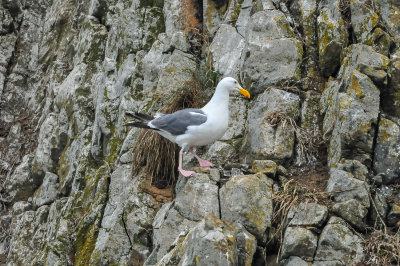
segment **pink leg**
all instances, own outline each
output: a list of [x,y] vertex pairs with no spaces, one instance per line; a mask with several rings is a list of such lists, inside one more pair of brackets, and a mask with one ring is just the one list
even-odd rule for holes
[[214,165],[214,164],[206,160],[202,159],[196,154],[195,153],[193,150],[193,148],[190,148],[189,150],[195,157],[198,161],[201,167],[213,167]]
[[179,153],[179,159],[178,170],[182,175],[186,177],[189,177],[196,172],[193,171],[189,171],[185,170],[182,169],[182,160],[183,152],[183,148],[182,148]]

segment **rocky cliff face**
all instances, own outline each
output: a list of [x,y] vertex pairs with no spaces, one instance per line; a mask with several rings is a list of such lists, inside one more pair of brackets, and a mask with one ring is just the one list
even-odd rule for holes
[[[0,265],[261,265],[279,262],[283,265],[348,265],[352,263],[382,263],[399,261],[398,235],[389,233],[396,230],[400,217],[398,182],[400,175],[400,3],[396,0],[233,0],[227,1],[161,0],[1,0],[0,6]],[[148,141],[140,130],[124,128],[126,110],[150,113],[191,106],[210,96],[216,83],[222,76],[234,76],[251,92],[252,100],[232,97],[230,127],[221,140],[202,150],[204,157],[219,165],[219,169],[201,170],[188,180],[171,172],[175,147]],[[167,157],[163,168],[155,171],[154,161],[139,155],[145,151]],[[187,167],[195,165],[189,156],[185,163]]]

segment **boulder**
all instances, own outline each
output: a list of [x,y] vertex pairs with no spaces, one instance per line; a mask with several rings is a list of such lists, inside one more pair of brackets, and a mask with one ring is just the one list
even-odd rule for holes
[[240,175],[232,178],[224,185],[220,191],[220,199],[221,217],[224,221],[228,221],[232,223],[238,222],[242,224],[249,232],[257,237],[257,239],[262,239],[267,228],[271,226],[272,212],[272,180],[261,174],[257,174],[255,175]]
[[157,265],[186,265],[191,263],[195,263],[198,265],[238,265],[238,257],[237,242],[235,236],[235,229],[232,225],[221,220],[211,214],[208,215],[200,222],[186,235],[182,235],[182,237],[178,237],[175,243],[175,247],[158,262]]
[[218,187],[215,182],[212,182],[206,174],[195,174],[192,179],[191,177],[181,191],[176,196],[174,207],[181,215],[187,219],[194,221],[199,221],[204,218],[207,214],[213,214],[219,216],[220,208],[219,210]]
[[314,262],[320,261],[324,265],[322,262],[327,261],[340,261],[341,264],[348,265],[350,263],[361,263],[364,257],[363,246],[363,239],[353,232],[350,228],[341,218],[335,217],[331,217],[327,224],[322,231],[318,243],[318,247],[314,258]]
[[332,0],[324,0],[319,3],[319,14],[317,20],[318,47],[319,53],[319,65],[324,76],[328,77],[334,75],[339,68],[340,64],[340,59],[338,55],[342,52],[342,49],[346,47],[348,42],[348,32],[344,20],[342,19],[338,0],[330,1]]
[[387,222],[388,226],[394,226],[398,224],[400,220],[400,205],[398,204],[392,204],[391,209],[388,214],[387,217]]
[[394,116],[400,119],[400,49],[397,49],[395,53],[392,54],[388,68],[389,82],[387,89],[383,91],[383,102],[385,103],[382,107],[385,111]]
[[324,118],[324,135],[328,134],[332,130],[328,151],[328,165],[333,166],[337,165],[342,158],[359,160],[362,163],[367,165],[371,163],[375,133],[375,125],[377,124],[379,109],[379,91],[368,76],[355,70],[350,73],[349,79],[344,81],[341,85],[345,87],[345,92],[338,92],[336,100],[332,100],[332,104],[337,104],[336,107],[328,108],[329,113]]
[[332,211],[336,214],[341,217],[352,225],[356,227],[361,229],[365,227],[365,220],[366,216],[368,213],[368,209],[364,206],[357,200],[353,199],[348,200],[343,202],[337,203],[333,206]]
[[212,55],[212,62],[215,70],[225,76],[229,76],[233,77],[237,79],[239,75],[241,61],[240,60],[243,50],[245,46],[245,42],[244,38],[237,31],[237,29],[228,24],[223,24],[218,30],[211,44],[209,49]]
[[391,120],[382,117],[379,122],[379,126],[377,136],[376,145],[374,153],[374,159],[373,164],[374,170],[378,173],[382,173],[386,176],[383,180],[385,184],[390,184],[396,181],[400,172],[400,159],[399,155],[400,151],[400,128],[399,124]]
[[256,94],[262,92],[269,86],[285,81],[296,81],[300,79],[300,66],[303,55],[303,51],[301,42],[294,38],[293,32],[284,14],[276,10],[260,11],[252,15],[248,27],[248,33],[246,37],[248,45],[245,47],[243,63],[243,85],[250,88]]
[[[390,61],[388,57],[384,55],[378,53],[370,46],[363,44],[352,44],[347,47],[343,52],[341,56],[342,60],[341,66],[338,74],[338,78],[343,79],[348,79],[354,70],[358,70],[363,73],[367,75],[373,80],[382,80],[386,79],[387,74],[386,72]],[[374,71],[368,71],[368,70],[373,69]]]
[[328,217],[328,207],[314,203],[301,203],[297,206],[291,207],[288,213],[287,217],[287,221],[288,226],[304,226],[321,227],[326,221]]
[[21,164],[17,166],[13,173],[7,178],[6,178],[4,186],[7,192],[10,197],[10,200],[15,201],[27,200],[34,192],[36,187],[40,185],[38,180],[35,180],[32,175],[32,166],[33,156],[27,155],[23,157]]
[[332,195],[337,202],[346,201],[352,199],[358,200],[361,204],[367,208],[371,207],[370,206],[369,198],[367,188],[367,182],[359,180],[354,178],[352,174],[339,169],[331,168],[330,173],[330,177],[328,181],[326,191]]
[[248,113],[248,140],[247,144],[251,152],[256,158],[273,159],[280,161],[291,158],[293,153],[295,137],[293,128],[287,123],[277,121],[275,125],[270,124],[271,120],[268,120],[268,116],[281,115],[286,116],[295,121],[299,118],[300,106],[300,99],[298,95],[274,88],[265,90],[265,92],[258,96],[253,106]]
[[35,207],[40,207],[46,204],[47,205],[51,204],[53,201],[57,199],[59,193],[58,192],[58,185],[59,177],[55,174],[50,172],[46,172],[44,179],[42,184],[35,193],[34,197],[33,198],[33,203]]
[[[389,210],[389,206],[386,199],[385,194],[379,189],[377,189],[373,198],[375,206],[371,210],[371,218],[374,223],[382,223],[381,218],[384,222]],[[378,217],[378,213],[380,217],[379,219]]]
[[285,232],[282,247],[281,259],[285,259],[291,256],[296,256],[301,258],[307,261],[312,261],[317,245],[318,237],[313,233],[311,231],[301,227],[288,227]]
[[351,22],[356,40],[356,42],[360,43],[364,43],[366,41],[367,37],[373,30],[377,25],[379,21],[379,15],[375,12],[373,8],[369,7],[366,3],[368,1],[362,0],[351,0],[350,3],[351,18]]

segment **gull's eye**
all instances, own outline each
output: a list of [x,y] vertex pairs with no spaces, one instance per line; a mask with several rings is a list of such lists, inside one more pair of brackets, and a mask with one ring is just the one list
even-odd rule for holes
[[234,84],[237,84],[237,81],[234,81]]

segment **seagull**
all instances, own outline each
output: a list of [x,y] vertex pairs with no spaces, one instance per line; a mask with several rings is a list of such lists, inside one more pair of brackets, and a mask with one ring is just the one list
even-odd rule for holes
[[150,115],[134,112],[126,112],[127,115],[139,121],[131,121],[125,124],[127,126],[154,130],[162,136],[182,147],[179,153],[178,171],[184,176],[189,177],[196,172],[190,171],[182,169],[182,162],[183,152],[187,150],[195,156],[201,167],[210,167],[215,166],[210,162],[202,159],[194,152],[193,147],[198,146],[204,146],[212,143],[221,138],[228,128],[229,116],[229,92],[239,92],[247,98],[251,98],[249,92],[241,87],[238,81],[231,77],[224,77],[218,84],[214,94],[211,99],[203,108],[199,109],[190,108],[177,111],[171,114],[167,114],[157,113],[154,117]]

